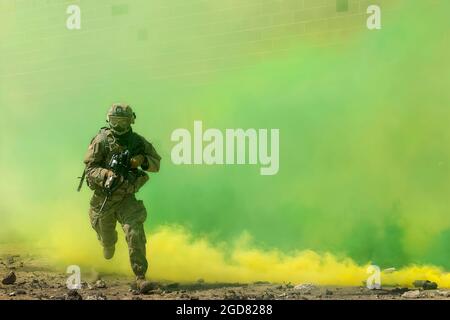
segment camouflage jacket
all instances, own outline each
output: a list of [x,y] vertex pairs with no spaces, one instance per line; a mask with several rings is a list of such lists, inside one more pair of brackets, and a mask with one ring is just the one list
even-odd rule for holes
[[98,134],[93,138],[90,144],[84,160],[86,167],[86,179],[88,186],[98,194],[102,193],[104,184],[108,170],[108,165],[113,155],[124,151],[128,148],[131,157],[141,154],[145,156],[146,160],[140,168],[144,170],[135,169],[133,172],[135,176],[132,183],[126,181],[114,192],[117,196],[134,193],[138,191],[147,181],[149,177],[143,170],[153,172],[158,172],[160,167],[160,162],[161,158],[156,151],[152,144],[148,142],[145,138],[132,131],[123,136],[117,137],[113,135],[112,131],[108,128],[102,128]]

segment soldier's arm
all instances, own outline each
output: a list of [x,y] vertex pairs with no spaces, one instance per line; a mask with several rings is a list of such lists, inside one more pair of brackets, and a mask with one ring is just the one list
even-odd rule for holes
[[97,135],[91,142],[88,148],[87,152],[85,156],[84,162],[86,166],[86,177],[88,182],[96,185],[101,187],[103,184],[108,174],[109,170],[103,167],[104,163],[105,153],[105,143],[102,139],[100,135]]
[[145,139],[146,138],[141,137],[142,140],[144,145],[144,154],[145,160],[141,167],[143,170],[151,172],[158,172],[160,168],[160,164],[161,158],[152,144]]

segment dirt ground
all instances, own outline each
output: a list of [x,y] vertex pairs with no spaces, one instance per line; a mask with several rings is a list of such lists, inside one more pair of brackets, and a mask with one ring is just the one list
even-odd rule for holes
[[[119,275],[100,275],[94,272],[85,276],[82,282],[82,288],[78,290],[68,290],[66,284],[68,274],[51,267],[44,259],[26,255],[0,255],[0,281],[8,275],[12,278],[16,278],[11,285],[0,283],[0,300],[121,300],[200,299],[226,299],[239,300],[270,299],[306,300],[329,299],[341,300],[354,299],[358,300],[389,299],[429,299],[450,300],[450,289],[425,290],[413,288],[388,287],[377,290],[369,290],[363,285],[356,287],[316,286],[312,284],[295,285],[291,284],[276,284],[264,282],[259,282],[250,284],[226,283],[206,283],[201,279],[194,283],[182,284],[165,281],[157,284],[157,288],[147,294],[141,294],[132,288],[132,278]],[[16,277],[11,276],[12,271]]]

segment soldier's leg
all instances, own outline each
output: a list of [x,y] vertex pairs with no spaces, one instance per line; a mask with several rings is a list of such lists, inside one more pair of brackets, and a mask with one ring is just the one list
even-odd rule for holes
[[147,212],[142,201],[138,200],[133,195],[126,198],[121,205],[117,213],[117,216],[126,236],[126,241],[128,245],[130,261],[133,272],[138,277],[144,278],[148,267],[148,263],[146,257],[146,237],[144,229],[144,223],[147,216]]
[[116,221],[115,210],[112,208],[107,208],[105,207],[101,213],[98,213],[101,205],[99,199],[93,198],[91,202],[91,207],[89,212],[91,225],[97,233],[97,237],[104,248],[104,254],[106,259],[110,259],[113,255],[116,242],[118,238],[116,228]]

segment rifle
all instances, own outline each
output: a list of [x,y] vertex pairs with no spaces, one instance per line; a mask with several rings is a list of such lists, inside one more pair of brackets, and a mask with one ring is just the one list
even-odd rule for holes
[[105,198],[100,209],[99,213],[101,213],[105,205],[108,200],[112,195],[122,184],[127,178],[128,174],[131,169],[130,164],[130,153],[128,149],[123,152],[119,153],[113,155],[109,163],[108,167],[114,174],[107,179],[104,186],[104,190],[106,194]]
[[84,181],[85,180],[86,170],[84,170],[81,177],[77,177],[80,179],[80,182],[77,189],[77,192],[80,192],[81,189]]

